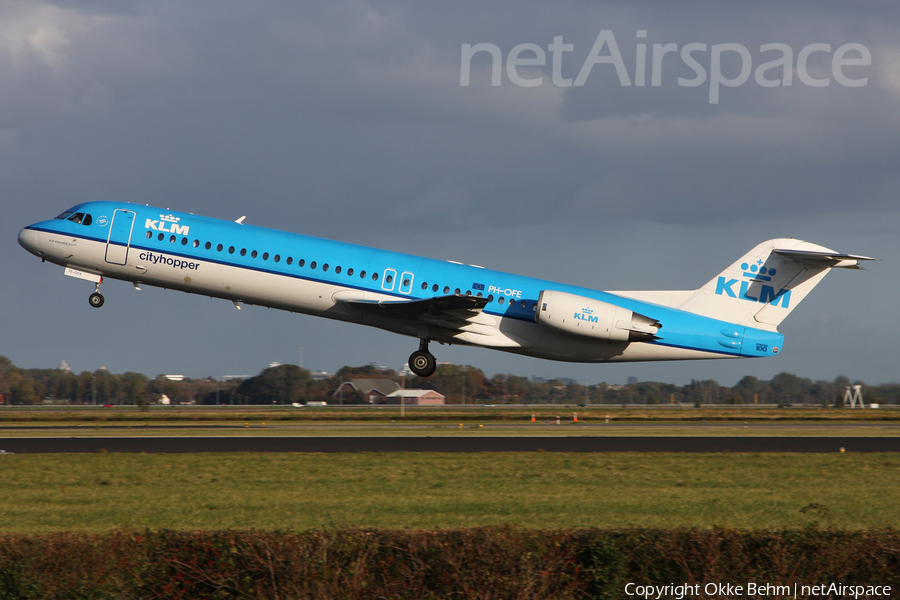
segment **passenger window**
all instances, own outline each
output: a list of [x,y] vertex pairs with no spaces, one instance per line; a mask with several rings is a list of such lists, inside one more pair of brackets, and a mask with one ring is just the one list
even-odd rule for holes
[[195,248],[199,247],[199,240],[195,239],[193,243],[193,247]]
[[159,233],[157,237],[158,241],[163,241],[164,237],[164,235],[163,233]]
[[265,251],[262,255],[262,259],[265,261],[266,260],[268,260],[269,254],[266,252]]
[[372,274],[372,279],[373,281],[377,281],[379,277],[379,275],[377,272]]
[[423,282],[421,285],[421,289],[423,290],[427,290],[428,285],[427,282]]
[[432,288],[433,293],[434,292],[437,292],[439,288],[440,287],[436,284],[434,284]]
[[188,239],[186,238],[182,238],[181,243],[183,246],[188,244]]
[[343,269],[339,266],[335,267],[335,272],[336,274],[340,274],[342,270]]
[[276,254],[274,257],[274,262],[280,262],[281,257],[279,256],[281,255]]
[[353,268],[349,268],[347,271],[347,275],[350,276],[351,276],[354,274],[354,270]]
[[218,244],[216,249],[217,249],[218,252],[221,252],[223,250],[223,246],[222,244]]
[[450,290],[451,289],[447,286],[445,286],[443,290],[444,295],[445,294],[448,294]]
[[230,246],[228,250],[229,254],[233,254],[235,252],[235,248],[234,246]]
[[487,299],[490,304],[491,301],[492,303],[494,299],[492,295],[488,295]]
[[298,262],[298,266],[301,267],[303,267],[305,264],[305,259],[300,259]]
[[505,298],[501,296],[502,297],[499,297],[498,302],[501,306],[502,305],[505,303]]
[[177,239],[175,235],[171,235],[169,241],[171,242],[169,243],[174,243],[176,240]]
[[325,264],[323,264],[322,270],[327,272],[329,268],[329,266],[326,262]]
[[205,248],[205,249],[209,250],[211,247],[211,242],[206,242],[204,246]]
[[316,269],[317,264],[316,261],[312,261],[310,264],[310,268],[312,269]]
[[152,238],[152,232],[148,230],[146,233],[146,238],[148,239]]
[[286,260],[286,264],[289,265],[290,265],[293,263],[293,259],[292,257],[288,257]]
[[389,275],[387,275],[385,279],[385,282],[389,284],[392,283],[393,279],[393,276]]
[[246,256],[247,252],[246,248],[242,248],[240,251],[240,255],[242,256]]
[[527,305],[527,302],[523,300],[523,301],[520,302],[520,307],[524,309]]
[[366,271],[364,270],[360,272],[360,276],[361,278],[365,278],[366,276]]

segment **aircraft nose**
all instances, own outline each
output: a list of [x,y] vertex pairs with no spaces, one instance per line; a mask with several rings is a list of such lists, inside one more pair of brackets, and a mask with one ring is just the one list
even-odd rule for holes
[[38,256],[43,256],[43,251],[41,237],[39,232],[26,227],[19,232],[18,239],[19,244],[28,251]]

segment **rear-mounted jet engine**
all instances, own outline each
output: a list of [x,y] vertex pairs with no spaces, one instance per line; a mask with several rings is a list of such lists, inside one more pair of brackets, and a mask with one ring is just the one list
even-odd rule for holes
[[538,323],[573,334],[597,338],[602,340],[624,342],[649,341],[655,339],[658,331],[662,326],[659,321],[616,305],[585,297],[559,291],[543,290],[540,295],[535,319]]

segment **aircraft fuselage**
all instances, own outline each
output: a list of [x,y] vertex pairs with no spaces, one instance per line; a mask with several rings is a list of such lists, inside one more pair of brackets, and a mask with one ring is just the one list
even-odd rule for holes
[[[147,206],[112,202],[90,202],[73,207],[57,218],[28,225],[19,234],[20,245],[44,260],[66,267],[68,274],[99,284],[104,277],[229,300],[239,305],[256,305],[372,326],[422,340],[426,353],[428,341],[482,346],[546,359],[577,362],[635,361],[772,356],[780,351],[784,338],[771,327],[752,327],[645,300],[467,265],[351,244]],[[625,311],[609,315],[605,331],[595,306]],[[556,303],[556,322],[549,318],[547,299]],[[585,308],[570,309],[562,303],[583,301]],[[738,285],[723,289],[735,296]]]

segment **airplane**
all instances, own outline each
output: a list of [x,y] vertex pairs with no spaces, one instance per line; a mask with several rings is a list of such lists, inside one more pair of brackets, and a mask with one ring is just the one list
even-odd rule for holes
[[100,201],[79,204],[52,219],[25,226],[18,235],[20,245],[41,259],[64,267],[64,274],[96,284],[88,303],[97,309],[105,304],[99,288],[106,278],[132,282],[136,290],[147,285],[229,300],[237,307],[255,305],[371,326],[419,339],[419,348],[409,356],[409,369],[421,378],[433,375],[437,361],[429,350],[429,342],[478,346],[550,360],[588,363],[758,357],[775,356],[782,351],[784,337],[776,328],[832,268],[856,269],[871,257],[844,254],[797,239],[773,239],[758,244],[699,289],[667,291],[601,291],[467,265],[258,227],[244,223],[245,217],[230,221],[131,203]]

